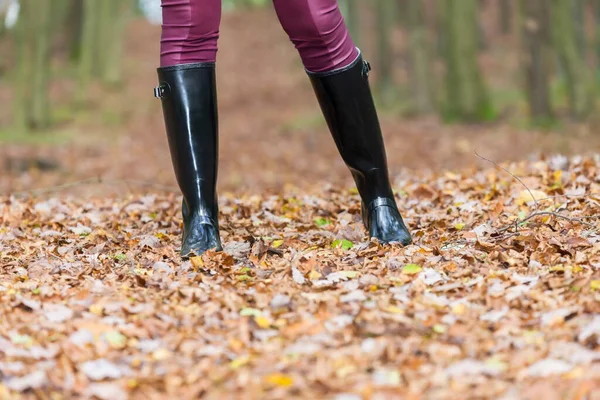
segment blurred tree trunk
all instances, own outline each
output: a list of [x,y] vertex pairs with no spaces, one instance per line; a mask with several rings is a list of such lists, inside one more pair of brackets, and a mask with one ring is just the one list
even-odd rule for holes
[[95,40],[94,69],[93,70],[94,76],[98,78],[103,79],[107,63],[108,46],[113,37],[112,32],[115,28],[115,21],[112,20],[115,16],[115,0],[102,0],[98,2],[97,21]]
[[592,0],[592,4],[594,12],[595,37],[594,40],[593,45],[595,57],[595,62],[596,76],[598,80],[600,77],[600,0]]
[[69,47],[69,56],[72,61],[78,61],[81,51],[81,44],[83,33],[84,9],[84,1],[80,0],[70,0],[70,6],[68,12],[66,31]]
[[52,33],[52,8],[50,0],[20,0],[21,7],[20,18],[15,29],[17,49],[17,78],[15,82],[16,98],[14,105],[14,122],[17,127],[25,131],[31,128],[40,129],[48,128],[50,121],[48,86],[51,66],[50,61],[50,49]]
[[512,0],[499,0],[499,23],[502,34],[507,35],[510,33],[512,25]]
[[35,0],[36,5],[34,15],[35,21],[30,28],[35,30],[35,41],[34,48],[32,85],[31,124],[38,129],[44,129],[48,127],[50,122],[50,117],[48,89],[51,65],[50,64],[50,55],[51,39],[53,30],[52,21],[52,9],[51,0]]
[[356,46],[360,47],[360,9],[359,0],[340,0],[340,5],[342,9],[343,13],[345,17],[345,23]]
[[80,48],[78,72],[78,99],[81,103],[86,97],[86,92],[92,79],[94,72],[94,65],[96,61],[96,51],[98,31],[99,13],[98,7],[102,2],[95,0],[83,0],[83,16],[82,35],[80,43]]
[[408,17],[409,43],[409,55],[411,79],[411,88],[415,112],[418,114],[424,114],[434,111],[434,100],[431,69],[430,62],[430,47],[428,37],[428,30],[425,23],[424,8],[422,0],[409,0],[406,9]]
[[571,0],[571,5],[575,31],[578,49],[584,58],[585,57],[586,51],[585,19],[585,0]]
[[445,59],[447,50],[447,42],[445,22],[446,2],[448,0],[437,0],[435,4],[434,11],[435,11],[434,24],[435,25],[434,29],[436,37],[436,42],[435,46],[436,54],[436,58]]
[[394,1],[388,0],[376,0],[374,4],[376,8],[377,28],[377,46],[378,50],[377,71],[377,83],[376,87],[377,93],[381,101],[385,104],[390,104],[395,96],[395,88],[393,80],[393,61],[391,43],[391,37],[395,20],[395,5]]
[[34,5],[35,0],[21,0],[20,16],[15,28],[17,60],[16,65],[17,76],[15,82],[16,101],[13,103],[14,107],[14,117],[13,122],[16,128],[20,131],[25,131],[29,129],[30,123],[31,78],[34,60],[32,43],[34,34],[31,28],[33,20],[33,15],[35,11]]
[[5,20],[9,5],[9,3],[5,1],[0,0],[0,39],[6,34],[8,30],[5,25]]
[[6,11],[5,9],[6,7],[2,5],[1,1],[0,4],[0,41],[6,34],[7,30],[5,26],[5,19]]
[[443,12],[443,27],[446,39],[445,51],[446,81],[446,97],[444,115],[450,121],[460,121],[473,122],[492,119],[495,115],[484,83],[478,61],[478,42],[477,9],[478,2],[474,0],[441,0],[438,4],[444,7]]
[[521,9],[523,17],[521,23],[523,48],[524,52],[523,59],[527,92],[530,114],[535,123],[540,123],[551,120],[553,116],[550,99],[550,76],[553,57],[550,34],[550,4],[545,0],[520,0]]
[[108,28],[103,30],[104,33],[103,40],[105,50],[102,55],[103,60],[99,60],[103,66],[103,69],[101,77],[104,84],[114,86],[119,84],[122,79],[122,64],[125,29],[132,12],[131,0],[102,0],[111,5],[106,15],[109,18],[102,23]]
[[588,116],[593,109],[594,101],[594,86],[592,81],[590,72],[586,65],[585,60],[579,49],[576,28],[573,23],[571,3],[571,0],[551,0],[551,12],[552,32],[553,42],[562,67],[568,88],[570,111],[573,118],[580,120]]
[[486,32],[484,28],[483,22],[481,17],[478,12],[486,5],[486,0],[480,0],[476,6],[476,15],[475,19],[477,28],[479,50],[483,51],[488,48],[488,44]]

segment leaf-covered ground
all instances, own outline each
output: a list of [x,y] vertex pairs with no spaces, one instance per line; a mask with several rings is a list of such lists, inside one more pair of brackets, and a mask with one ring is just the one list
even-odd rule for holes
[[183,262],[176,256],[180,241],[179,198],[173,194],[150,193],[122,198],[80,200],[63,197],[30,199],[8,198],[1,199],[0,268],[0,398],[58,399],[85,396],[111,400],[161,398],[229,398],[438,399],[497,398],[510,399],[596,399],[600,394],[600,241],[596,217],[600,211],[600,160],[554,158],[545,162],[513,164],[505,167],[523,183],[498,168],[397,179],[398,201],[416,239],[409,247],[385,246],[366,240],[360,221],[358,195],[342,188],[315,189],[309,193],[288,189],[283,196],[221,197],[222,231],[226,251]]

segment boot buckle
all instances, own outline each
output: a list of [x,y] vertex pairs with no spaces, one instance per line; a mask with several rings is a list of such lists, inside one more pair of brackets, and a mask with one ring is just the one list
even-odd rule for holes
[[372,69],[372,68],[369,62],[365,60],[363,62],[363,68],[362,72],[364,77],[367,78],[369,77],[369,73]]
[[154,88],[154,97],[158,99],[162,99],[167,93],[167,89],[168,87],[164,85],[161,85]]

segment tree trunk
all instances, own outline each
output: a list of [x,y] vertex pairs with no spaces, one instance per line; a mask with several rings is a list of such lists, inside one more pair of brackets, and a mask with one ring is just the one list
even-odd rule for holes
[[594,40],[593,45],[595,57],[595,62],[596,78],[600,80],[600,0],[592,0],[592,2],[594,13],[595,36]]
[[30,124],[31,77],[34,63],[32,40],[33,32],[31,28],[33,21],[35,10],[35,0],[21,0],[20,4],[21,6],[19,20],[15,28],[17,56],[17,64],[16,66],[17,76],[15,84],[16,101],[13,103],[14,107],[14,117],[13,122],[17,131],[28,131]]
[[531,117],[535,123],[541,123],[551,120],[553,116],[550,100],[550,76],[552,61],[552,51],[549,28],[550,18],[547,0],[520,0],[523,17],[521,23],[523,47],[523,66],[525,71],[526,89]]
[[445,54],[446,78],[446,98],[444,114],[448,120],[453,121],[475,122],[493,119],[495,114],[487,93],[478,62],[478,51],[477,0],[441,0],[444,4],[444,31],[446,35]]
[[414,103],[414,109],[417,114],[424,114],[433,111],[434,107],[434,100],[430,62],[430,47],[428,37],[428,32],[424,17],[424,10],[422,0],[408,0],[407,8],[409,36],[409,56],[411,79],[411,86],[412,96]]
[[66,28],[67,30],[67,35],[69,46],[69,56],[72,61],[78,61],[81,51],[81,44],[83,32],[84,8],[84,1],[80,0],[71,0],[68,14],[68,20]]
[[33,63],[31,110],[31,123],[35,129],[44,129],[48,127],[50,122],[50,116],[48,90],[48,86],[51,66],[50,63],[50,51],[52,32],[52,11],[51,0],[35,0],[36,6],[33,16],[35,20],[31,27],[35,32]]
[[585,0],[571,0],[571,4],[573,20],[573,25],[575,29],[575,33],[577,44],[578,49],[584,58],[585,57],[586,51],[585,19]]
[[121,0],[103,0],[112,5],[109,13],[110,19],[104,22],[110,24],[109,29],[105,34],[104,43],[105,51],[102,52],[104,59],[100,60],[104,68],[102,72],[102,80],[104,84],[114,86],[119,84],[122,78],[121,73],[125,28],[130,16],[132,9],[131,4],[131,0],[127,1]]
[[51,66],[50,62],[50,49],[52,33],[52,12],[50,0],[20,0],[21,7],[19,20],[15,29],[17,53],[17,78],[15,82],[16,99],[14,103],[14,125],[18,130],[27,131],[32,128],[39,129],[47,128],[50,123],[50,117],[48,87]]
[[592,111],[594,107],[594,88],[589,69],[586,65],[585,60],[579,49],[576,29],[573,23],[571,3],[571,0],[551,0],[551,10],[552,36],[555,48],[564,73],[568,89],[570,113],[573,118],[580,120],[588,116]]
[[395,6],[394,2],[390,0],[376,0],[375,3],[377,14],[377,46],[378,50],[377,75],[377,83],[376,87],[378,96],[384,104],[390,104],[395,96],[395,88],[393,80],[393,60],[391,44],[391,36],[395,20],[394,16]]
[[512,8],[512,0],[499,0],[499,14],[500,30],[502,34],[507,35],[511,32]]
[[80,44],[80,56],[78,70],[78,98],[80,102],[85,100],[87,91],[93,75],[96,52],[98,25],[99,16],[97,12],[97,6],[101,3],[96,0],[83,0],[83,19],[82,36]]
[[340,0],[340,5],[342,9],[345,19],[345,23],[356,46],[360,47],[360,11],[359,7],[360,7],[359,0]]
[[476,15],[475,19],[477,28],[477,32],[479,51],[483,51],[487,50],[488,46],[488,42],[486,33],[482,19],[479,14],[478,11],[485,6],[485,0],[479,0],[475,7],[476,11]]

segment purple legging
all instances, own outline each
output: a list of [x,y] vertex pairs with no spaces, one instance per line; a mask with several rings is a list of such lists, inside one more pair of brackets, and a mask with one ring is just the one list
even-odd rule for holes
[[[282,25],[299,52],[305,68],[312,72],[326,72],[350,65],[358,57],[358,51],[354,45],[345,24],[336,0],[273,0],[276,12]],[[161,66],[167,66],[203,62],[215,62],[221,15],[221,0],[161,0],[163,11],[163,26],[161,44]]]

